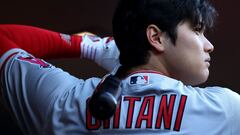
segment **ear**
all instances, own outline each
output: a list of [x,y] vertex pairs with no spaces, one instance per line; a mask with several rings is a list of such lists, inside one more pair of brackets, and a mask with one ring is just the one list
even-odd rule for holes
[[156,25],[152,24],[148,26],[146,30],[146,34],[149,42],[152,47],[158,52],[163,52],[164,50],[163,42],[161,41],[163,36],[163,33]]

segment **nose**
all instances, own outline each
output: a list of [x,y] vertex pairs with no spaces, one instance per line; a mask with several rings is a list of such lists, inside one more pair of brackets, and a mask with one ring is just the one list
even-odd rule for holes
[[204,51],[209,53],[213,52],[214,48],[213,44],[206,38],[205,37],[204,50]]

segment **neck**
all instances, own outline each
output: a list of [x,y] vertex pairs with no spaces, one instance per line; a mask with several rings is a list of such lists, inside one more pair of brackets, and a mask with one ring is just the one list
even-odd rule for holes
[[170,76],[169,72],[167,70],[164,62],[162,58],[161,60],[161,56],[160,58],[159,55],[152,54],[154,53],[150,51],[150,56],[149,60],[146,64],[131,68],[131,69],[127,71],[127,75],[128,74],[142,70],[150,70],[154,71],[159,72],[162,74],[166,76]]

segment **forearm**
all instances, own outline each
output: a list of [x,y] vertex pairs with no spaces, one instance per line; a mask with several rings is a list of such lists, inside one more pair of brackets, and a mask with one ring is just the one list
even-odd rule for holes
[[80,57],[80,45],[82,40],[82,36],[72,35],[67,35],[43,29],[29,26],[17,25],[0,25],[0,56],[2,55],[9,50],[15,48],[20,48],[32,54],[37,57],[49,59],[54,58],[79,57]]
[[[35,57],[48,59],[55,58],[73,58],[73,57],[89,59],[95,62],[99,65],[108,70],[108,71],[112,71],[115,67],[119,65],[119,51],[112,37],[101,38],[97,36],[91,34],[75,35],[67,35],[39,28],[29,26],[17,25],[0,25],[0,57],[8,51],[15,48],[20,48],[35,56]],[[0,64],[2,63],[0,59]]]

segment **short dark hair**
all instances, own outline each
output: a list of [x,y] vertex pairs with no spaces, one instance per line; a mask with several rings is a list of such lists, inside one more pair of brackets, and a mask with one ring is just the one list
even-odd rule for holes
[[112,23],[113,27],[113,35],[117,45],[120,51],[120,63],[125,67],[129,68],[145,64],[148,60],[149,56],[149,51],[151,48],[146,35],[146,29],[150,24],[154,24],[158,26],[162,31],[167,33],[174,45],[177,37],[176,30],[177,25],[184,20],[189,20],[193,27],[200,24],[202,28],[204,27],[208,28],[213,26],[216,15],[217,14],[213,6],[206,0],[120,0],[117,8],[113,17]]

